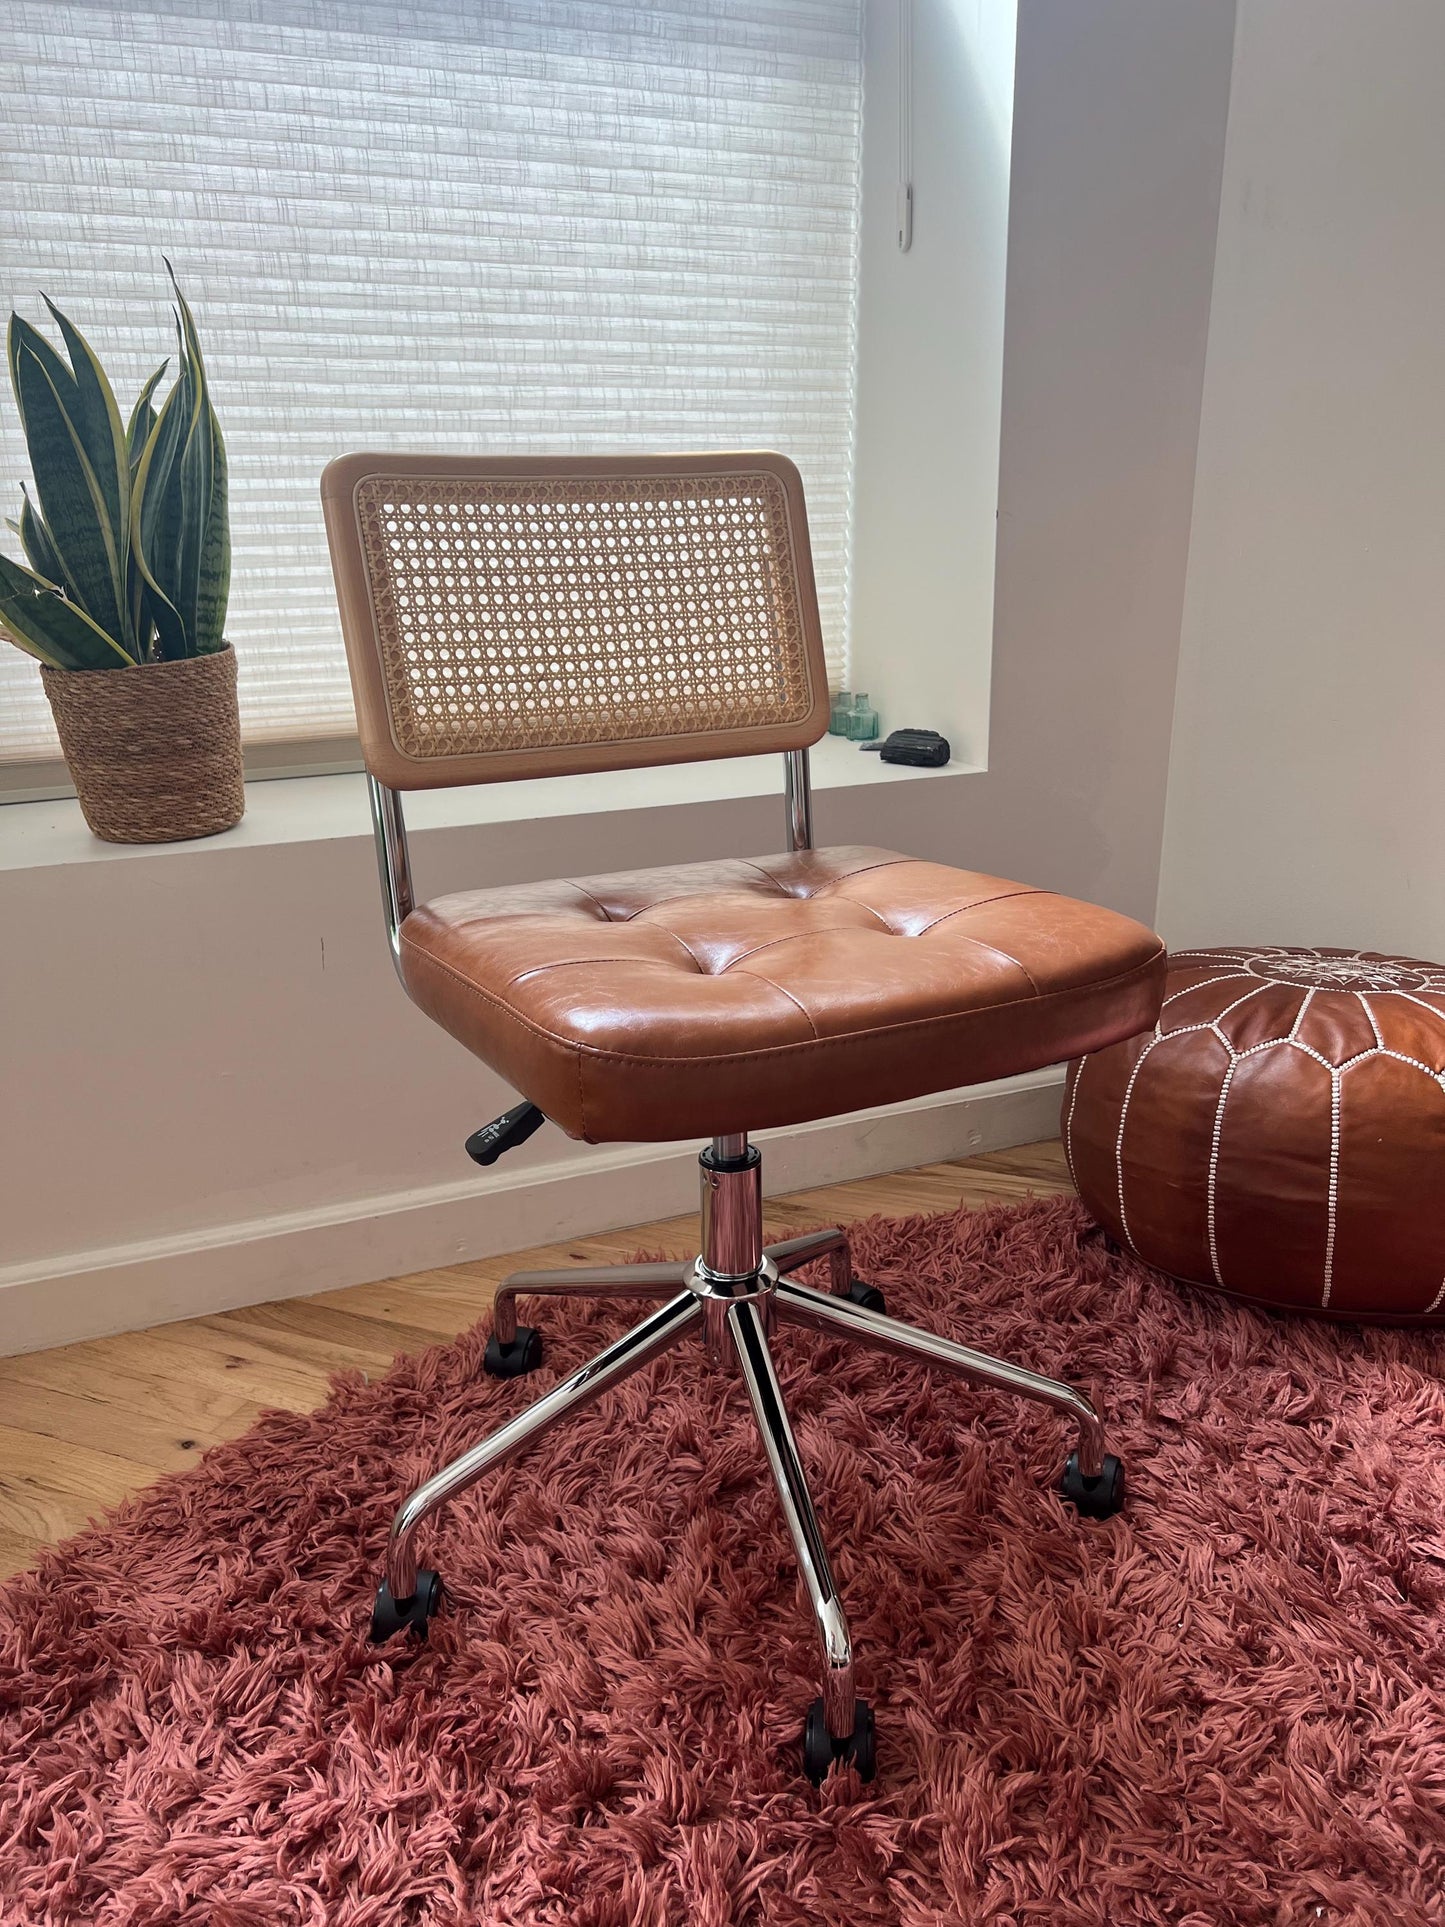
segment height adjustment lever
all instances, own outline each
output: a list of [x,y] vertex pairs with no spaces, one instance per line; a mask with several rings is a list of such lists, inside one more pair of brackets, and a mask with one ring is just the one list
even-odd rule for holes
[[470,1135],[465,1144],[466,1153],[479,1165],[490,1166],[503,1154],[525,1143],[546,1121],[543,1112],[530,1102],[523,1102]]

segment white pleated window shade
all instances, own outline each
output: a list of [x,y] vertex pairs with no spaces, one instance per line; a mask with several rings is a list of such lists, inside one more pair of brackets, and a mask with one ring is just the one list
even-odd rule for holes
[[[70,314],[111,370],[123,411],[171,342],[163,254],[194,307],[230,458],[234,574],[228,632],[239,653],[244,730],[251,741],[345,733],[354,724],[316,489],[331,456],[358,448],[524,452],[778,448],[805,476],[829,664],[841,676],[846,654],[861,87],[860,0],[676,0],[664,6],[505,0],[151,0],[0,0],[8,83],[0,93],[0,298],[49,330],[41,289]],[[0,757],[49,756],[56,746],[34,664],[0,642]],[[8,390],[0,398],[0,505],[16,515],[26,456]]]

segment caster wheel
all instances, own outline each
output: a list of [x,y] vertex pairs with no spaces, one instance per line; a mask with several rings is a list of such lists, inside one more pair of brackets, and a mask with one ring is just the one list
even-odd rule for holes
[[393,1598],[388,1584],[384,1581],[376,1594],[369,1636],[374,1644],[382,1644],[404,1629],[420,1640],[426,1640],[430,1619],[440,1606],[442,1590],[440,1576],[435,1570],[420,1570],[417,1574],[416,1592],[408,1599],[399,1602]]
[[814,1786],[819,1786],[835,1763],[851,1764],[865,1783],[873,1780],[876,1768],[874,1716],[865,1701],[855,1701],[855,1723],[852,1735],[843,1740],[835,1740],[828,1732],[823,1699],[813,1701],[806,1719],[803,1741],[804,1772]]
[[1076,1450],[1069,1455],[1059,1489],[1063,1497],[1085,1517],[1102,1520],[1122,1510],[1125,1498],[1125,1477],[1122,1462],[1112,1454],[1105,1455],[1101,1474],[1096,1478],[1087,1480],[1080,1472],[1078,1455]]
[[500,1345],[495,1333],[489,1338],[484,1357],[484,1367],[488,1374],[501,1378],[511,1378],[528,1374],[540,1367],[543,1357],[542,1339],[539,1330],[518,1324],[515,1339],[507,1346]]
[[886,1302],[883,1292],[877,1287],[859,1279],[854,1279],[850,1286],[846,1295],[854,1303],[861,1307],[880,1314],[886,1314]]

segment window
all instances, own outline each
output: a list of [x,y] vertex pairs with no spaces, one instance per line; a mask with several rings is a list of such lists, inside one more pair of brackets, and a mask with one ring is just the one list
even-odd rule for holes
[[[354,727],[316,487],[324,462],[348,448],[530,451],[776,447],[796,459],[806,480],[829,663],[841,678],[847,644],[861,86],[860,0],[673,0],[662,6],[565,0],[158,0],[0,0],[0,33],[13,79],[0,138],[0,297],[45,326],[41,289],[65,308],[103,356],[125,411],[170,340],[162,255],[169,255],[197,316],[231,464],[233,571],[229,634],[239,652],[244,731],[252,743],[347,733]],[[0,758],[50,757],[56,746],[34,665],[7,644],[0,648]],[[0,399],[0,503],[13,516],[27,462],[8,391]]]

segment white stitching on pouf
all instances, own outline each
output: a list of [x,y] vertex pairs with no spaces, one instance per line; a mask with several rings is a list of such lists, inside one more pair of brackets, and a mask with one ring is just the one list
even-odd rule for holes
[[[1218,1038],[1229,1058],[1214,1108],[1207,1179],[1206,1221],[1209,1258],[1216,1284],[1227,1290],[1218,1245],[1218,1183],[1227,1100],[1239,1066],[1243,1060],[1281,1047],[1297,1049],[1327,1070],[1332,1090],[1326,1233],[1320,1306],[1327,1310],[1332,1298],[1341,1176],[1344,1073],[1381,1056],[1419,1071],[1445,1091],[1445,1071],[1388,1046],[1370,997],[1392,997],[1418,1007],[1445,1026],[1445,968],[1408,959],[1388,958],[1359,951],[1328,954],[1320,950],[1265,946],[1253,950],[1241,946],[1227,950],[1175,952],[1169,960],[1174,968],[1201,969],[1207,973],[1165,996],[1160,1020],[1133,1064],[1122,1100],[1115,1145],[1116,1182],[1120,1222],[1127,1245],[1138,1254],[1129,1225],[1124,1140],[1130,1102],[1143,1065],[1159,1045],[1169,1039],[1209,1030]],[[1301,1030],[1320,991],[1354,995],[1371,1028],[1373,1044],[1338,1064],[1304,1040]],[[1226,1019],[1270,985],[1305,990],[1288,1034],[1239,1049],[1222,1030]],[[1256,987],[1233,1000],[1209,1020],[1165,1029],[1162,1012],[1181,997],[1249,978],[1257,979]],[[1080,1079],[1076,1079],[1066,1123],[1065,1152],[1073,1175],[1073,1131]],[[1444,1280],[1425,1312],[1434,1313],[1445,1304]]]

